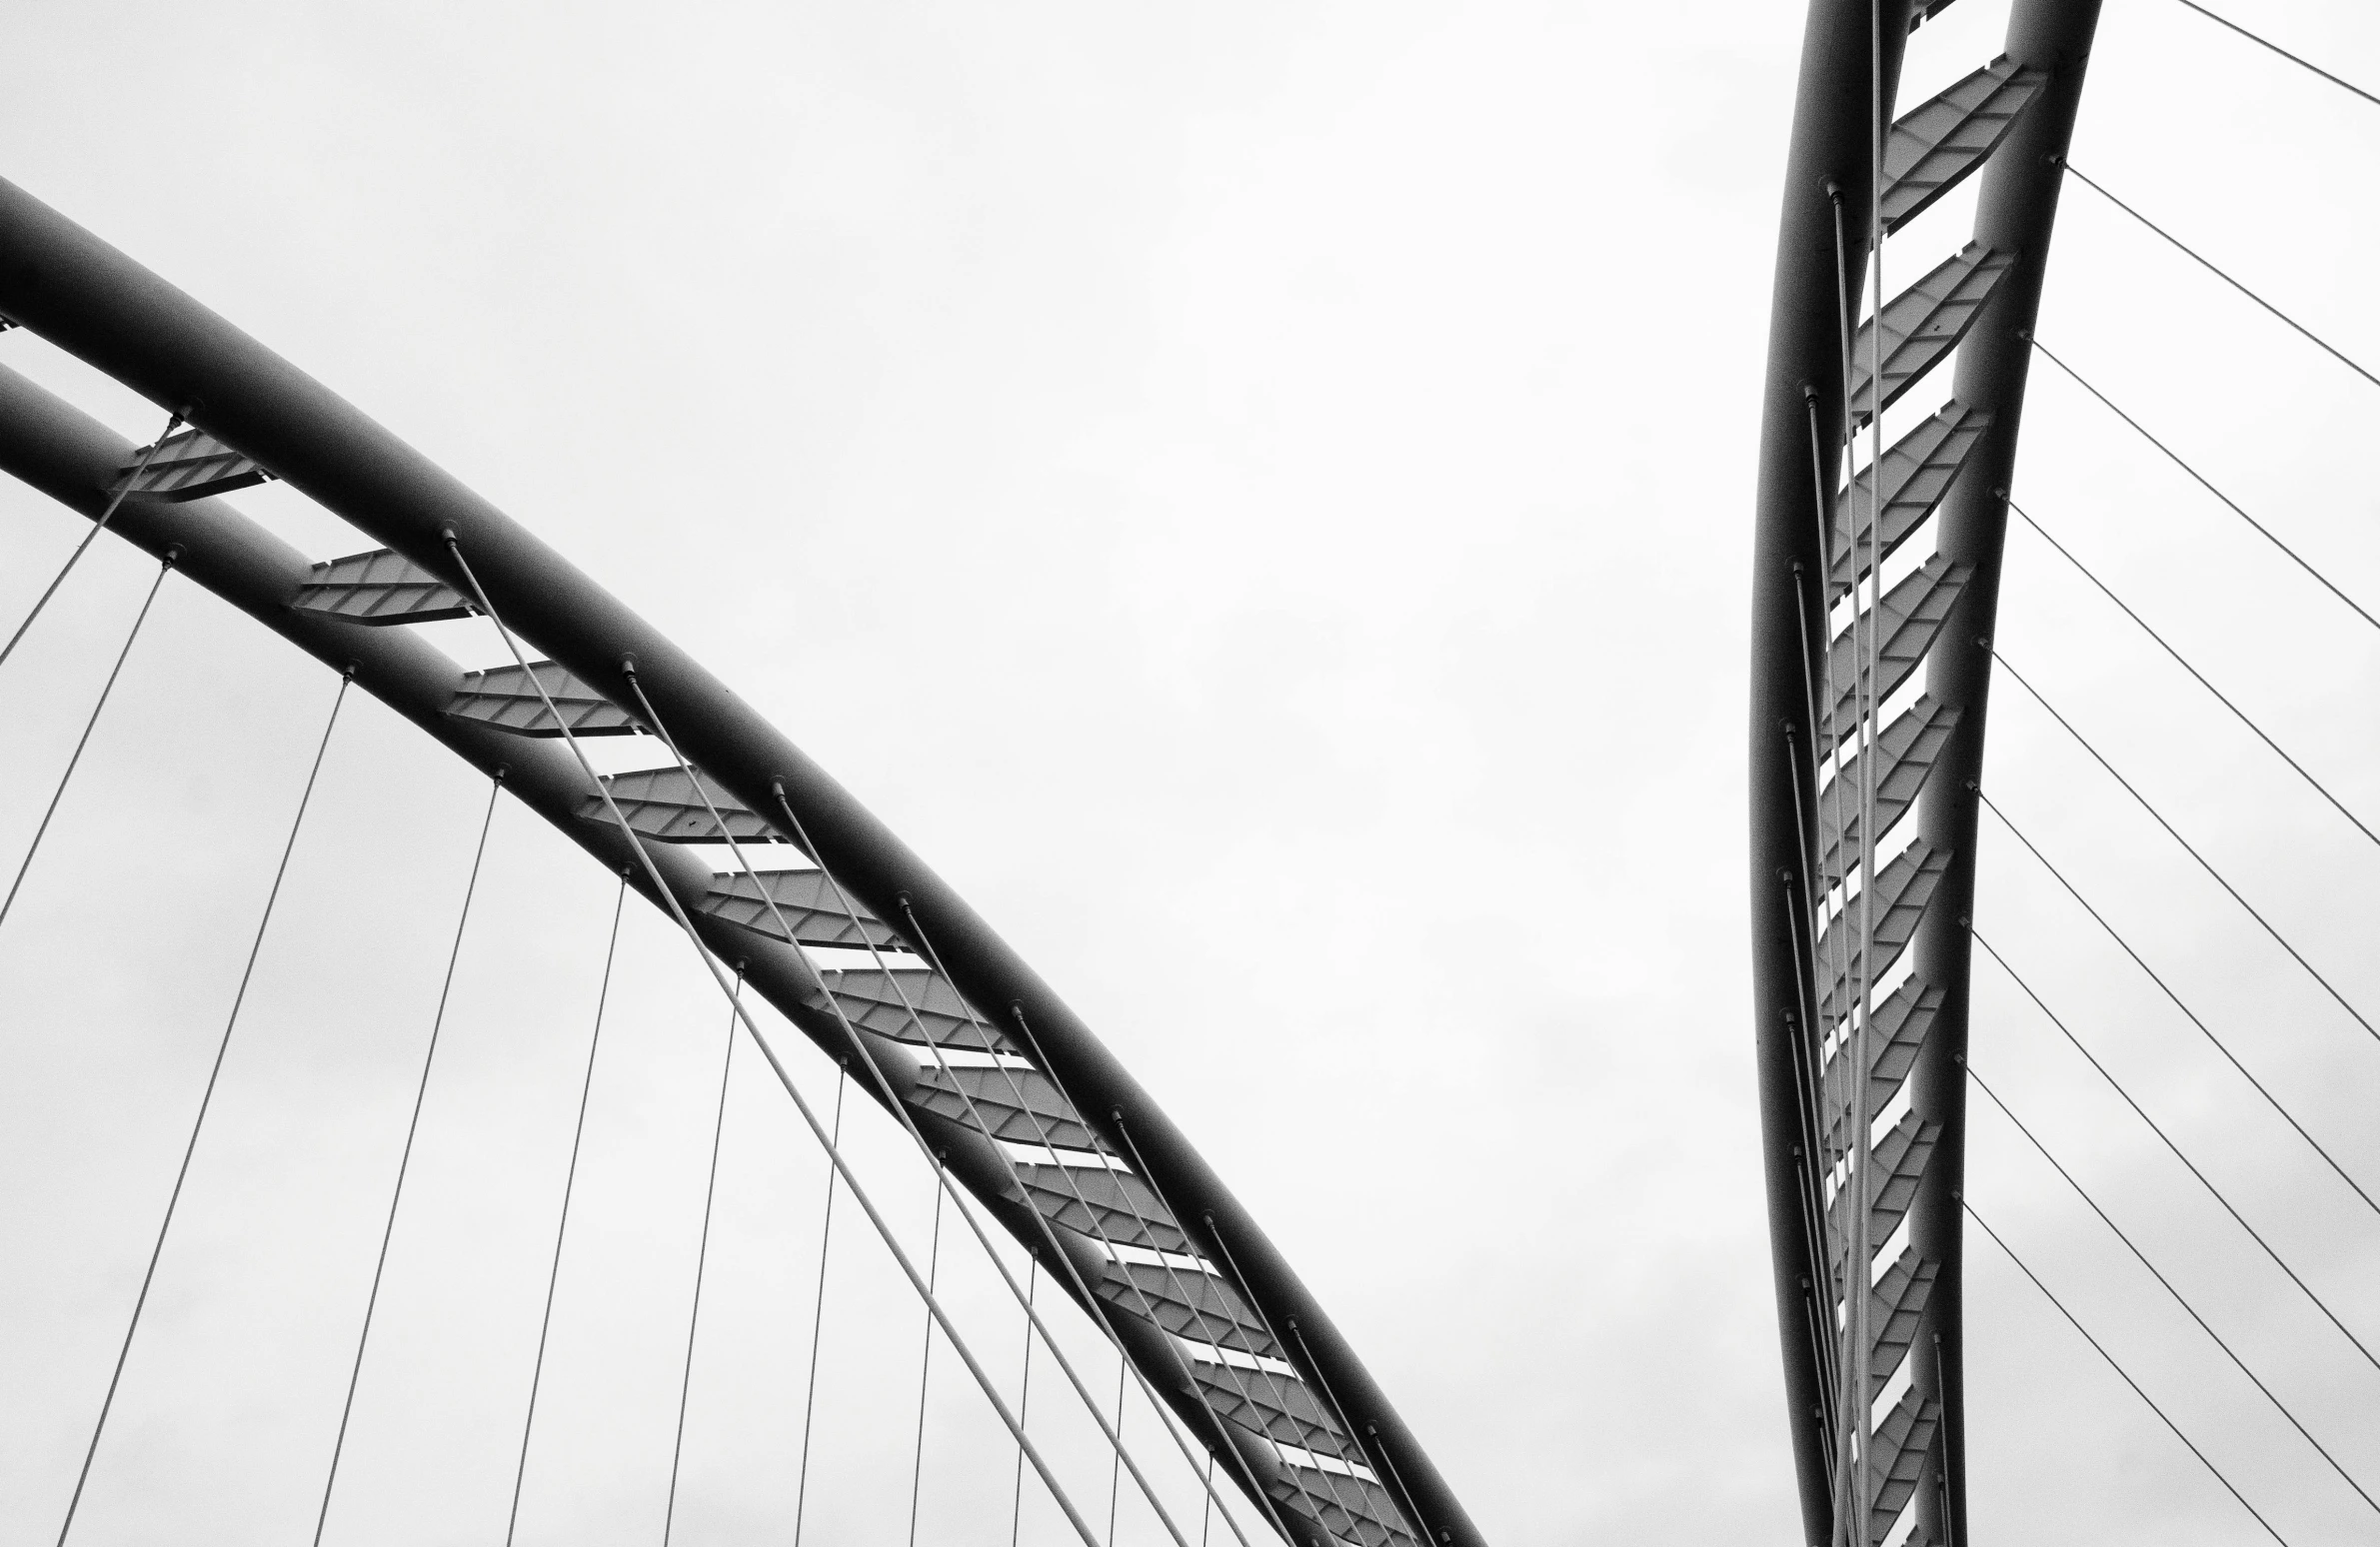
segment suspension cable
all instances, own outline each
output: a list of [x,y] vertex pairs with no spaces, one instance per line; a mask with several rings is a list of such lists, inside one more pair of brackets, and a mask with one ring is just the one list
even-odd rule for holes
[[2319,1455],[2375,1513],[2380,1513],[2380,1503],[2359,1484],[2243,1359],[2206,1320],[2045,1145],[1968,1063],[1968,1077],[2106,1226],[2170,1296]]
[[[1115,1407],[1115,1426],[1120,1439],[1123,1432],[1126,1412],[1125,1402],[1129,1387],[1129,1359],[1119,1349],[1120,1362]],[[1114,1547],[1120,1492],[1120,1476],[1116,1460],[1122,1456],[1120,1451],[1117,1459],[1112,1459],[1108,1530],[1108,1547]]]
[[2069,162],[2063,163],[2065,171],[2162,239],[2371,384],[2380,387],[2378,377],[2155,223],[2074,166]]
[[65,1547],[108,1419],[190,1168],[277,899],[354,672],[352,665],[343,676],[313,762],[226,1021],[144,1273],[58,1535],[58,1547]]
[[576,1118],[544,1304],[506,1534],[506,1547],[512,1547],[519,1511],[558,1282],[601,1035],[619,937],[629,873],[624,866],[618,888]]
[[2008,663],[1995,646],[1992,652],[1994,661],[2077,743],[2190,855],[2367,1033],[2380,1041],[2380,1031],[2322,974],[2133,786],[2041,694]]
[[143,625],[178,554],[178,549],[169,552],[148,592],[70,756],[67,765],[37,826],[23,860],[4,898],[0,898],[0,924],[4,924],[69,784]]
[[2282,1547],[2289,1547],[2286,1541],[2263,1516],[2129,1374],[1970,1205],[1962,1198],[1960,1206],[2083,1338],[2218,1481]]
[[[1019,1411],[1021,1419],[1029,1418],[1032,1359],[1034,1344],[1033,1328],[1029,1319],[1025,1330]],[[1011,1547],[1020,1547],[1024,1458],[1021,1450],[1016,1461],[1013,1489]],[[1029,1304],[1033,1302],[1038,1286],[1039,1253],[1037,1247],[1030,1258],[1027,1291]],[[1200,1547],[1205,1547],[1202,1534]]]
[[2027,332],[2024,336],[2034,351],[2047,359],[2218,500],[2354,613],[2368,624],[2380,630],[2380,620],[2372,614],[2191,466],[2171,449]]
[[[1857,1380],[1849,1386],[1851,1414],[1856,1427],[1858,1492],[1852,1517],[1844,1526],[1865,1544],[1875,1497],[1873,1411],[1868,1382],[1872,1354],[1873,1195],[1872,1126],[1874,893],[1876,889],[1875,793],[1878,756],[1880,648],[1885,619],[1881,540],[1884,457],[1881,430],[1885,398],[1882,348],[1887,327],[1883,264],[1883,159],[1888,116],[1882,58],[1882,0],[1870,0],[1869,274],[1873,323],[1870,344],[1870,600],[1860,725],[1861,874],[1859,940],[1859,1016],[1852,1039],[1850,1073],[1855,1117],[1852,1133],[1853,1233],[1857,1248],[1856,1269],[1846,1284],[1854,1328],[1850,1351],[1857,1364]],[[1856,587],[1853,594],[1855,632],[1858,615]]]
[[2376,1215],[2380,1215],[2380,1206],[2244,1064],[2074,886],[1979,787],[1972,788],[1977,797],[2141,969],[2239,1073],[2341,1179]]
[[2008,507],[2119,609],[2323,798],[2373,843],[2380,844],[2380,833],[2372,829],[2205,677],[2039,523],[2011,500]]
[[[916,1547],[923,1472],[923,1456],[928,1412],[934,1325],[930,1316],[923,1328],[917,1426],[913,1462],[913,1476],[908,1537],[909,1547]],[[928,1270],[928,1287],[935,1287],[938,1278],[940,1243],[946,1191],[943,1185],[944,1154],[937,1152],[937,1179]],[[1110,1511],[1110,1542],[1112,1547],[1115,1509],[1113,1472]]]
[[574,730],[554,705],[549,691],[529,666],[509,628],[496,613],[450,527],[441,536],[482,608],[573,754],[591,787],[601,796],[624,841],[637,855],[655,891],[688,938],[715,983],[735,1007],[739,1019],[844,1182],[912,1286],[929,1307],[992,1406],[1035,1463],[1036,1470],[1087,1547],[1101,1547],[1093,1533],[970,1349],[961,1338],[867,1190],[863,1187],[774,1048],[734,993],[715,955],[702,940],[677,893],[668,884],[654,858],[620,808],[609,783],[597,775]]
[[2152,1118],[2128,1090],[1988,941],[1979,930],[1969,930],[1971,937],[2067,1040],[2211,1196],[2376,1372],[2380,1372],[2380,1356],[2376,1356],[2245,1217],[2156,1120]]
[[[647,722],[664,744],[704,803],[717,829],[721,832],[743,874],[748,877],[790,945],[799,953],[800,947],[797,933],[786,919],[767,883],[763,882],[699,777],[643,689],[642,681],[632,661],[623,662],[623,673],[646,716]],[[876,1082],[888,1108],[895,1114],[921,1151],[935,1165],[939,1191],[952,1192],[956,1187],[939,1155],[894,1087],[874,1052],[851,1023],[838,997],[830,992],[824,995],[851,1045],[857,1049]],[[841,898],[846,915],[851,918],[875,959],[902,998],[903,1005],[934,1052],[939,1067],[960,1092],[972,1112],[972,1100],[950,1069],[939,1045],[924,1026],[877,949],[870,931],[861,923],[839,883],[816,856],[807,835],[795,817],[796,833],[802,848],[809,851]],[[994,1246],[979,1220],[962,1204],[959,1212],[987,1257],[992,1261],[1011,1293],[1040,1324],[1012,1270]],[[1078,1376],[1070,1360],[1053,1341],[1051,1351],[1115,1450],[1123,1454],[1122,1441],[1099,1414],[1097,1401]],[[1180,1547],[1189,1546],[1136,1462],[1127,1457],[1124,1464],[1130,1467],[1137,1482]],[[1011,1185],[1023,1190],[1014,1165],[980,1119],[977,1124],[1009,1170]],[[791,817],[791,808],[780,783],[776,793]],[[1050,1341],[1046,1326],[1042,1330],[1046,1341]],[[1052,1235],[1051,1244],[1063,1254]],[[1039,1217],[1038,1209],[1029,1211]]]
[[[797,1506],[794,1539],[795,1547],[799,1547],[806,1514],[807,1475],[812,1445],[819,1359],[822,1343],[824,1306],[835,1194],[838,1172],[831,1164],[828,1169],[814,1310],[813,1334],[808,1364],[802,1440],[797,1485]],[[848,1088],[848,1060],[839,1058],[831,1144],[839,1146],[845,1094]],[[1018,1486],[1021,1491],[1025,1451],[1021,1445],[1018,1460]]]
[[491,780],[488,799],[423,1062],[381,1240],[313,1536],[315,1547],[320,1547],[333,1495],[396,1223],[438,1045],[497,802],[506,771],[500,767]]
[[[706,1186],[693,1293],[690,1307],[665,1516],[663,1547],[668,1547],[672,1535],[699,1320],[724,1130],[738,1026],[737,1016],[732,1009],[727,1025],[716,1117]],[[743,983],[743,964],[738,965],[734,994],[739,1000]]]
[[2191,0],[2177,0],[2180,4],[2362,99],[2380,106],[2380,97],[2321,68]]
[[135,465],[121,476],[106,506],[90,532],[84,536],[0,651],[0,665],[4,665],[70,573],[100,534],[106,530],[124,499],[157,452],[183,421],[182,413],[176,412],[170,416],[166,430],[155,443],[143,449]]

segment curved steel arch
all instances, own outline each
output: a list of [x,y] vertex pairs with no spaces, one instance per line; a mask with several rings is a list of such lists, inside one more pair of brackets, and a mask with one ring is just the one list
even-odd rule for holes
[[[1879,732],[1877,837],[1913,827],[1914,841],[1876,874],[1875,981],[1906,951],[1910,985],[1878,1005],[1870,1090],[1907,1099],[1908,1115],[1870,1151],[1889,1188],[1872,1212],[1880,1245],[1905,1223],[1906,1249],[1874,1284],[1870,1304],[1886,1330],[1852,1358],[1872,1396],[1906,1364],[1907,1393],[1876,1429],[1877,1495],[1856,1532],[1840,1536],[1827,1424],[1845,1382],[1827,1347],[1847,1305],[1829,1231],[1830,1133],[1852,1126],[1849,1057],[1825,1054],[1830,1031],[1848,1020],[1851,978],[1828,970],[1819,932],[1826,899],[1849,862],[1822,806],[1811,730],[1837,723],[1838,707],[1813,705],[1813,688],[1835,643],[1822,623],[1846,587],[1829,565],[1853,536],[1865,544],[1867,494],[1848,499],[1835,450],[1846,443],[1846,410],[1871,406],[1865,329],[1845,384],[1839,308],[1857,314],[1870,230],[1870,6],[1881,6],[1883,100],[1892,103],[1908,33],[1948,0],[1813,0],[1807,19],[1776,262],[1756,504],[1750,711],[1750,835],[1754,1013],[1776,1301],[1805,1542],[1878,1544],[1912,1502],[1918,1516],[1909,1541],[1954,1546],[1966,1542],[1960,1197],[1975,829],[2002,543],[2029,356],[2062,173],[2099,8],[2098,0],[2013,0],[2004,57],[1895,120],[1885,150],[1883,211],[1887,234],[1967,175],[1981,176],[1971,245],[1885,305],[1885,405],[1957,355],[1948,405],[1889,449],[1881,475],[1884,551],[1931,533],[1934,556],[1882,596],[1886,684],[1922,665],[1923,697]],[[1839,281],[1831,184],[1840,193],[1846,241]]]
[[[1277,1250],[1176,1127],[1083,1022],[981,918],[878,819],[708,672],[528,532],[337,396],[138,264],[10,184],[0,183],[0,313],[197,425],[464,597],[471,593],[446,544],[451,533],[504,622],[633,724],[643,718],[625,664],[690,761],[764,827],[783,796],[810,842],[803,846],[898,935],[914,917],[958,992],[996,1025],[1012,1011],[1029,1018],[1040,1064],[1080,1122],[1156,1189],[1121,1211],[1182,1236],[1254,1311],[1294,1375],[1277,1414],[1252,1403],[1205,1401],[1184,1381],[1173,1333],[1119,1299],[1108,1312],[1132,1359],[1246,1492],[1262,1491],[1310,1547],[1341,1538],[1371,1547],[1422,1540],[1483,1547],[1483,1539],[1384,1395]],[[452,713],[470,686],[451,660],[403,631],[291,606],[323,570],[213,497],[177,503],[136,494],[124,499],[111,528],[365,688],[522,800],[656,904],[666,905],[618,827],[581,818],[598,793],[565,748]],[[16,374],[0,370],[0,467],[94,520],[134,447]],[[998,1151],[970,1125],[932,1106],[932,1066],[893,1038],[859,1029],[921,1126],[988,1212],[1030,1248],[1050,1229],[1091,1283],[1103,1283],[1106,1259],[1087,1232],[1018,1192]],[[703,908],[720,878],[688,852],[650,840],[641,846],[714,951],[747,962],[747,982],[834,1055],[849,1045],[828,984],[798,947]],[[1285,1455],[1311,1431],[1351,1441],[1372,1477],[1361,1485]]]

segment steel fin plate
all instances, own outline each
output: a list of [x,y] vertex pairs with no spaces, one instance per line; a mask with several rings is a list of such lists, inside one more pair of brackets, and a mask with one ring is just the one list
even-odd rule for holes
[[463,618],[476,611],[468,601],[439,578],[392,551],[385,549],[315,564],[310,579],[290,602],[292,610],[366,626],[388,626]]
[[1905,1249],[1871,1290],[1870,1326],[1874,1338],[1870,1364],[1870,1402],[1879,1397],[1912,1345],[1939,1272],[1939,1263],[1919,1257],[1913,1247]]
[[[1954,348],[1977,319],[1998,283],[2014,264],[2014,253],[1999,252],[1978,243],[1970,243],[1887,304],[1883,313],[1883,403],[1887,408]],[[1875,411],[1871,374],[1873,318],[1860,329],[1853,349],[1850,429],[1860,429]]]
[[[1882,867],[1876,883],[1873,941],[1869,953],[1871,967],[1880,979],[1907,944],[1947,866],[1948,853],[1919,838]],[[1857,1007],[1860,983],[1858,940],[1859,906],[1856,898],[1830,922],[1818,941],[1819,970],[1830,974],[1830,987],[1821,1006],[1822,1025],[1830,1028]]]
[[[1818,828],[1821,842],[1820,874],[1830,886],[1840,881],[1856,857],[1861,831],[1860,791],[1867,760],[1877,755],[1882,773],[1876,782],[1874,797],[1878,836],[1886,834],[1917,798],[1958,719],[1957,712],[1942,708],[1928,695],[1923,695],[1884,730],[1872,748],[1858,752],[1817,796]],[[1839,837],[1834,824],[1839,818],[1845,830]]]
[[[1870,1206],[1869,1239],[1880,1247],[1898,1226],[1913,1199],[1939,1135],[1939,1124],[1924,1121],[1913,1111],[1905,1114],[1874,1147],[1873,1158],[1877,1174],[1881,1175]],[[1832,1238],[1838,1245],[1836,1266],[1839,1272],[1850,1241],[1848,1213],[1851,1192],[1846,1187],[1830,1202],[1828,1210]]]
[[177,504],[261,484],[274,477],[259,464],[205,432],[191,426],[160,440],[143,468],[139,453],[119,471],[119,480],[127,480],[127,492]]
[[[1884,503],[1881,549],[1888,558],[1939,504],[1991,422],[1991,414],[1952,402],[1902,436],[1884,455]],[[1868,540],[1872,510],[1873,468],[1863,469],[1835,499],[1830,576],[1836,597],[1850,588],[1854,576],[1865,577],[1873,566]]]
[[1884,229],[1889,235],[1927,208],[1981,165],[2004,139],[2018,117],[2048,79],[2045,71],[2018,66],[2004,54],[1895,122],[1886,143],[1883,165],[1887,185],[1882,206]]
[[1144,1320],[1152,1320],[1169,1332],[1191,1343],[1226,1347],[1264,1357],[1277,1357],[1275,1346],[1260,1320],[1229,1285],[1211,1273],[1182,1266],[1110,1260],[1095,1287],[1103,1299]]
[[1130,1171],[1094,1166],[1066,1166],[1022,1162],[1017,1168],[1020,1179],[1043,1215],[1094,1240],[1103,1235],[1112,1243],[1171,1252],[1191,1252],[1190,1241],[1146,1182]]
[[1386,1489],[1370,1479],[1289,1463],[1283,1462],[1296,1476],[1269,1483],[1267,1491],[1282,1507],[1318,1515],[1323,1526],[1337,1541],[1358,1543],[1360,1547],[1384,1547],[1413,1541]]
[[910,1097],[916,1105],[974,1129],[980,1121],[998,1139],[1012,1143],[1088,1150],[1097,1147],[1098,1140],[1049,1076],[1029,1068],[943,1067],[936,1065],[922,1070]]
[[[560,738],[566,722],[571,734],[585,737],[641,734],[643,727],[629,714],[575,678],[556,662],[540,661],[526,668],[511,666],[466,674],[460,691],[446,709],[447,715],[527,738]],[[564,720],[557,721],[537,692],[541,685]]]
[[[1240,1367],[1228,1369],[1202,1360],[1190,1361],[1194,1376],[1207,1395],[1216,1414],[1274,1440],[1335,1458],[1341,1431],[1302,1381],[1290,1375]],[[1326,1489],[1313,1488],[1316,1502],[1327,1503],[1330,1497]]]
[[822,869],[759,871],[757,877],[740,872],[714,874],[712,886],[698,905],[704,913],[772,938],[786,939],[789,926],[797,943],[813,946],[906,950],[906,945],[897,934],[855,902],[859,917],[844,912],[845,901]]
[[1922,1399],[1914,1385],[1873,1430],[1873,1452],[1884,1464],[1876,1470],[1868,1531],[1871,1547],[1880,1547],[1926,1474],[1939,1416],[1938,1403]]
[[939,974],[921,967],[909,969],[820,970],[819,976],[853,1025],[895,1041],[974,1050],[1020,1051],[992,1025],[972,1017],[958,990]]
[[[720,842],[731,836],[739,843],[787,841],[780,833],[707,774],[701,774],[700,790],[684,769],[675,767],[605,775],[603,781],[631,828],[643,837],[664,842]],[[587,795],[576,812],[582,820],[612,824],[612,812],[601,794]],[[715,822],[710,808],[715,807],[721,820]]]
[[[1921,663],[1947,619],[1970,573],[1970,567],[1936,554],[1898,583],[1882,599],[1882,638],[1877,644],[1877,674],[1871,691],[1874,703],[1881,706]],[[1859,722],[1861,657],[1868,647],[1868,624],[1846,629],[1830,646],[1828,669],[1837,692],[1829,734],[1838,739],[1854,734]]]
[[[1875,1032],[1880,1039],[1871,1056],[1869,1110],[1882,1111],[1896,1093],[1918,1054],[1945,997],[1944,990],[1912,974],[1875,1008]],[[1829,1063],[1824,1082],[1827,1119],[1826,1145],[1829,1156],[1840,1156],[1847,1144],[1846,1129],[1853,1119],[1843,1080],[1850,1061],[1839,1052]]]

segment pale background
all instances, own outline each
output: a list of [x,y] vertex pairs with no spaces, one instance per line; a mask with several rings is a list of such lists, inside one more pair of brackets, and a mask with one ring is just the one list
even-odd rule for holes
[[[20,3],[10,14],[0,170],[307,368],[533,528],[713,667],[936,862],[1102,1031],[1291,1254],[1496,1544],[1796,1541],[1755,1142],[1743,869],[1745,629],[1755,425],[1798,5],[120,5]],[[170,582],[0,945],[0,1545],[51,1541],[333,680],[178,580]],[[356,701],[335,743],[75,1539],[87,1545],[306,1538],[483,788],[377,705]],[[327,1542],[499,1541],[611,887],[553,832],[500,808]],[[658,1542],[723,1014],[680,941],[642,907],[625,930],[519,1541]],[[2369,364],[2380,115],[2164,0],[2109,0],[2074,161]],[[2075,186],[2059,230],[2041,336],[2365,602],[2380,601],[2372,389]],[[2076,390],[2037,370],[2016,494],[2364,814],[2380,814],[2372,634]],[[2380,857],[2023,530],[2012,534],[2000,644],[2361,1005],[2380,1005]],[[1988,785],[2366,1182],[2380,1178],[2380,1054],[2030,704],[1998,695]],[[1970,1466],[1976,1541],[2239,1543],[2256,1527],[1980,1237],[1971,1246]],[[2324,1173],[2022,853],[1988,827],[1978,919],[2367,1337],[2380,1340],[2380,1223]],[[821,1161],[751,1059],[737,1068],[676,1525],[681,1543],[789,1540]],[[1975,1059],[2361,1477],[2380,1480],[2380,1377],[2329,1332],[1988,965],[1979,965]],[[2002,1123],[1978,1103],[1969,1194],[2295,1544],[2371,1541],[2373,1522]],[[809,1530],[822,1543],[903,1541],[919,1324],[882,1251],[840,1210]],[[149,575],[106,544],[0,680],[11,873]],[[1005,1542],[1011,1453],[945,1350],[937,1365],[922,1541]],[[2380,79],[2380,13],[2356,0],[2232,0],[2242,19],[2366,84]],[[12,626],[83,525],[15,485],[0,488],[0,617]],[[1904,107],[1996,53],[2001,8],[1963,0],[1912,41]],[[0,355],[144,441],[162,415],[20,332]],[[923,1172],[872,1110],[854,1141],[914,1242],[927,1228]],[[283,488],[236,502],[321,558],[372,547]],[[1018,1320],[954,1249],[955,1294],[1006,1378]],[[1887,250],[1902,281],[1964,239],[1958,198]],[[1108,1473],[1076,1424],[1053,1433],[1076,1496],[1097,1516]],[[471,666],[499,651],[459,625],[437,636]],[[1122,1538],[1159,1539],[1129,1498]]]

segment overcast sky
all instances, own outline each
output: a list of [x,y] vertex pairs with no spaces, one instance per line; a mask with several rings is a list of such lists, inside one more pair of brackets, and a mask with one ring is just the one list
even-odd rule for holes
[[[693,652],[900,830],[1086,1014],[1282,1244],[1500,1547],[1797,1540],[1755,1141],[1743,874],[1745,629],[1756,413],[1799,6],[1367,5],[61,5],[12,9],[1,173],[190,291],[492,498]],[[334,680],[188,584],[170,579],[0,945],[0,1547],[51,1541]],[[313,1513],[485,786],[376,704],[353,702],[335,738],[75,1540],[300,1541]],[[613,892],[574,847],[500,805],[328,1536],[339,1547],[498,1541]],[[680,938],[633,904],[622,942],[520,1529],[524,1544],[658,1542],[724,1017]],[[2368,365],[2380,115],[2165,0],[2108,0],[2073,162]],[[2040,337],[2361,601],[2380,605],[2373,389],[2076,186],[2061,219]],[[2358,811],[2380,819],[2380,640],[2103,410],[2046,369],[2028,407],[2016,497]],[[2352,999],[2380,1011],[2380,855],[2022,528],[2011,535],[2000,647]],[[2380,1051],[2021,695],[1997,694],[1986,786],[2367,1187],[2380,1186]],[[1977,921],[2362,1335],[2380,1347],[2380,1228],[2020,849],[1987,826]],[[1978,1541],[2240,1543],[2256,1527],[2002,1258],[1971,1245],[1969,1479]],[[736,1545],[789,1538],[822,1164],[755,1060],[735,1070],[676,1538]],[[1991,966],[1979,964],[1974,1060],[2357,1475],[2380,1492],[2380,1375],[2329,1330]],[[2371,1540],[2373,1521],[1994,1113],[1977,1106],[1968,1195],[2296,1545]],[[838,1215],[810,1526],[821,1542],[903,1541],[920,1329],[915,1305],[850,1212]],[[104,544],[5,673],[4,855],[12,872],[151,571]],[[924,1540],[1005,1541],[1012,1454],[945,1352],[934,1379]],[[2380,12],[2355,0],[2232,0],[2239,15],[2354,79],[2380,81]],[[0,490],[0,613],[13,626],[83,524],[14,484]],[[1963,0],[1911,42],[1904,106],[1993,56],[2005,10]],[[22,332],[0,356],[142,441],[162,415]],[[853,1140],[914,1244],[930,1227],[924,1172],[873,1110]],[[945,1264],[990,1363],[1013,1379],[1018,1321],[968,1247]],[[287,489],[234,502],[319,558],[374,546]],[[1959,245],[1972,205],[1954,197],[1887,249],[1888,282]],[[1080,1424],[1050,1431],[1078,1500],[1104,1508],[1107,1474]],[[434,636],[468,666],[493,664],[496,641],[462,624]],[[829,1066],[797,1040],[797,1074],[831,1102]],[[1128,1499],[1121,1538],[1160,1539]]]

